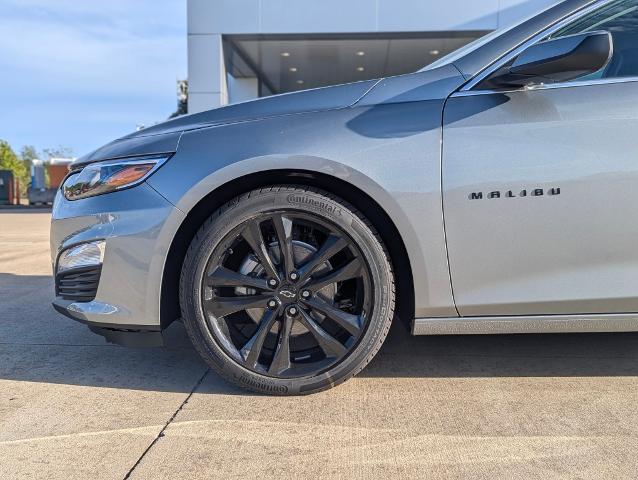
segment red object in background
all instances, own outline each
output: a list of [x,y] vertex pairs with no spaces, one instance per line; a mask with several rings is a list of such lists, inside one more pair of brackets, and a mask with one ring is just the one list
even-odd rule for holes
[[16,178],[15,183],[16,184],[15,189],[15,205],[20,205],[20,188],[19,179]]
[[49,188],[58,188],[62,183],[69,171],[69,165],[47,165],[46,167],[49,177]]

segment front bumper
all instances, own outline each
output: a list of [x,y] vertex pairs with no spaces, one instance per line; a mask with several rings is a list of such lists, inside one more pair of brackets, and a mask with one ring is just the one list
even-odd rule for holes
[[51,254],[55,276],[59,254],[68,248],[79,244],[101,240],[105,241],[105,252],[95,296],[89,301],[76,301],[57,296],[53,303],[55,309],[68,317],[84,323],[111,342],[128,345],[161,345],[160,303],[162,278],[166,258],[173,238],[184,217],[183,213],[172,205],[147,184],[143,183],[137,187],[108,194],[70,202],[58,192],[53,209],[51,229]]
[[101,323],[93,321],[89,321],[81,310],[81,304],[75,303],[71,301],[56,298],[53,303],[54,309],[60,313],[74,320],[87,325],[91,331],[104,337],[107,342],[130,347],[152,347],[163,346],[164,342],[162,332],[160,328],[154,328],[147,326],[112,324]]

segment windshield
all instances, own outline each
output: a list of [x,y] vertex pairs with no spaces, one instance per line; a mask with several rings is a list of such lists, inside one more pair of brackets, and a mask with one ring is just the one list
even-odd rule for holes
[[[508,26],[504,26],[497,29],[486,35],[475,40],[455,51],[441,58],[425,67],[421,71],[425,71],[435,69],[448,64],[453,63],[473,51],[480,48],[495,39],[534,18],[542,13],[542,12],[537,12],[521,21]],[[543,12],[548,10],[552,8],[550,7],[543,10]]]

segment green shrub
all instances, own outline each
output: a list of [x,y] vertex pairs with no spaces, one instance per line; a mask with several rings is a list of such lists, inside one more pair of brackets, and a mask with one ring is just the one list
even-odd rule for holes
[[15,153],[7,142],[3,140],[0,140],[0,170],[12,170],[14,177],[19,181],[21,197],[25,195],[30,181],[30,172],[23,162]]

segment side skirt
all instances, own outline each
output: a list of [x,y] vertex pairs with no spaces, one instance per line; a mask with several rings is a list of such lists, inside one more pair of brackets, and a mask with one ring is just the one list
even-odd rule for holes
[[424,318],[415,319],[412,331],[413,335],[476,335],[499,334],[553,333],[602,332],[631,332],[638,331],[638,312],[629,314],[561,315],[523,316],[478,317]]

